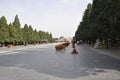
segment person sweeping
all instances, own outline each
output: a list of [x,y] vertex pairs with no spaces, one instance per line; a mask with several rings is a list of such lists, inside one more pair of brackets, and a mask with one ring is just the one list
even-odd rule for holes
[[72,54],[78,54],[77,50],[75,49],[76,47],[75,48],[76,39],[77,38],[73,37],[72,42],[72,47],[73,49]]

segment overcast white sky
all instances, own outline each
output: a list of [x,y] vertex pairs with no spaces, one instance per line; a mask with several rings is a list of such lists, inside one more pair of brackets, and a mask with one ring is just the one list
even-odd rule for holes
[[46,31],[52,33],[53,37],[58,37],[62,36],[67,37],[73,37],[78,26],[82,18],[84,10],[86,9],[88,3],[92,3],[92,0],[0,0],[0,17],[5,16],[8,22],[8,23],[13,22],[15,15],[17,14],[20,20],[22,26],[23,28],[24,24],[32,25],[33,29],[41,30]]

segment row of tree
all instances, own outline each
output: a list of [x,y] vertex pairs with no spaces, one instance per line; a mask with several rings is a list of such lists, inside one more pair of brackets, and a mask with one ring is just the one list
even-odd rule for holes
[[19,15],[16,15],[13,23],[8,24],[5,16],[2,16],[0,19],[0,43],[1,45],[6,44],[4,45],[12,44],[16,44],[14,45],[21,44],[26,44],[30,43],[28,44],[36,43],[40,43],[42,41],[47,41],[51,42],[52,40],[52,34],[47,32],[41,31],[42,30],[38,31],[36,29],[34,30],[31,25],[27,25],[26,23],[22,29],[18,16]]
[[100,39],[101,43],[106,45],[106,47],[119,46],[120,46],[120,0],[93,0],[93,4],[88,4],[87,8],[84,13],[82,20],[80,23],[76,32],[75,35],[78,41],[79,40],[84,40],[82,41],[87,42],[94,45],[94,44],[96,40],[96,39]]

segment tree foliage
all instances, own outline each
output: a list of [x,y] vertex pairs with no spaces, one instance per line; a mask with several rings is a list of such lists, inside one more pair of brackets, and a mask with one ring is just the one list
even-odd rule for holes
[[2,16],[0,19],[0,43],[2,44],[6,44],[6,45],[10,43],[14,44],[18,45],[16,44],[30,43],[30,44],[34,43],[38,43],[42,40],[52,41],[52,34],[47,32],[41,31],[42,30],[38,31],[36,29],[34,30],[31,25],[25,24],[22,29],[18,16],[19,15],[16,15],[14,20],[13,23],[7,24],[7,21],[5,16]]
[[120,41],[120,14],[119,16],[120,12],[120,0],[93,0],[93,4],[88,4],[87,8],[84,13],[82,21],[81,21],[75,34],[75,35],[79,41],[80,39],[82,40],[91,42],[95,42],[96,39],[100,39],[102,43],[104,40],[108,46],[108,43],[109,41],[112,47],[112,44],[118,43],[119,45]]
[[0,20],[0,42],[4,42],[8,41],[9,34],[8,33],[8,29],[9,31],[6,18],[3,16],[2,16]]

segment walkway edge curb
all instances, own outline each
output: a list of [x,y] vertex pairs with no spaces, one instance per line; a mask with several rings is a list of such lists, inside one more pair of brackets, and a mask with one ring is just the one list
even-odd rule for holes
[[98,52],[102,54],[110,56],[115,58],[120,59],[120,57],[116,56],[117,55],[113,55],[107,52],[100,50],[87,46],[86,47],[90,48],[90,49]]

